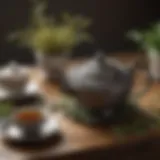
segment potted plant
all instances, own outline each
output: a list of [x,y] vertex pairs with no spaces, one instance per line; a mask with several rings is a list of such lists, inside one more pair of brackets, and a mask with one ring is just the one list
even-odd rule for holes
[[30,22],[28,27],[21,31],[11,34],[10,37],[11,40],[15,40],[19,43],[28,48],[32,49],[35,54],[38,64],[44,73],[49,77],[54,79],[58,78],[62,70],[62,65],[64,68],[64,63],[66,62],[66,58],[71,52],[73,48],[81,42],[90,40],[90,36],[87,32],[86,30],[91,22],[89,20],[81,16],[72,16],[68,14],[67,13],[62,15],[59,19],[55,19],[45,13],[47,4],[42,0],[43,1],[34,1],[33,6],[33,10],[32,10]]
[[154,81],[155,80],[160,80],[160,24],[158,23],[152,26],[148,29],[140,32],[141,31],[130,31],[128,35],[130,39],[131,39],[141,46],[142,49],[147,53],[149,62],[149,70],[150,74]]

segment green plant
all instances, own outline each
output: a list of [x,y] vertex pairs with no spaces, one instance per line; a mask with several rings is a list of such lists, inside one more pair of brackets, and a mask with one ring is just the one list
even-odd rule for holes
[[74,47],[80,43],[84,41],[88,41],[90,40],[90,36],[86,31],[90,24],[90,20],[87,19],[81,16],[72,16],[67,13],[63,14],[59,19],[59,20],[53,18],[53,17],[49,16],[45,13],[47,6],[45,2],[45,0],[37,0],[35,1],[31,1],[35,3],[33,3],[33,8],[31,14],[31,16],[29,22],[30,25],[25,29],[21,31],[14,33],[9,36],[10,40],[15,40],[19,43],[24,46],[40,52],[42,53],[49,54],[68,52]]
[[160,50],[160,24],[158,23],[151,26],[151,27],[147,29],[142,31],[138,31],[134,30],[131,31],[127,34],[128,38],[129,38],[134,41],[141,46],[141,48],[146,50],[147,49],[152,48],[158,50]]

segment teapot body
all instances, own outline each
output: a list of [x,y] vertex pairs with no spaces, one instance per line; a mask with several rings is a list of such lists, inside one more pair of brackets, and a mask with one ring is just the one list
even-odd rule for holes
[[126,67],[121,63],[115,59],[109,58],[106,61],[104,56],[99,56],[95,58],[94,58],[75,67],[72,67],[70,70],[66,71],[65,79],[67,86],[74,94],[80,103],[84,106],[92,108],[113,108],[115,107],[126,100],[129,94],[132,87],[134,72],[134,67]]

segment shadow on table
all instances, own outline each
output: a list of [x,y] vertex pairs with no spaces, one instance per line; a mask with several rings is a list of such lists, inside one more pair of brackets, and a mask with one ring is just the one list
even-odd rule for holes
[[34,143],[30,143],[26,141],[27,142],[15,142],[8,140],[4,140],[4,143],[5,145],[13,150],[17,150],[18,151],[32,153],[37,151],[38,152],[46,150],[52,147],[52,148],[57,146],[61,141],[62,140],[62,136],[60,134],[56,134],[58,135],[55,135],[51,137],[46,140],[41,141]]

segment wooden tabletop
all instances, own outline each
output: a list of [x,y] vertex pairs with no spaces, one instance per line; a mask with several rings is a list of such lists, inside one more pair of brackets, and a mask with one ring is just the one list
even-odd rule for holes
[[[59,114],[55,114],[57,115],[60,121],[60,125],[62,137],[61,141],[55,146],[54,145],[44,149],[28,150],[25,149],[11,148],[8,146],[6,146],[2,141],[0,147],[0,160],[10,160],[8,159],[16,160],[35,159],[40,160],[54,159],[73,158],[80,159],[84,159],[88,157],[91,158],[95,158],[95,156],[102,157],[99,159],[110,156],[116,158],[116,153],[122,157],[122,151],[124,155],[127,152],[133,155],[134,158],[135,154],[133,151],[136,151],[137,144],[146,144],[146,140],[153,142],[150,146],[153,150],[154,145],[154,151],[159,151],[155,149],[157,146],[157,138],[159,138],[159,133],[148,133],[140,137],[126,137],[122,139],[116,136],[111,132],[109,128],[94,127],[90,127],[73,121]],[[42,83],[36,72],[33,79],[40,83],[41,88],[42,92],[48,100],[51,99],[56,100],[60,98],[62,93],[60,92],[59,87],[55,84]],[[147,72],[144,70],[138,69],[135,76],[134,86],[132,92],[137,93],[143,90],[147,84]],[[154,82],[146,93],[141,99],[139,103],[146,107],[150,105],[154,98],[154,95],[157,95],[160,88],[160,84]],[[122,54],[119,58],[125,62],[129,62],[134,60],[138,56],[133,54],[131,55]],[[156,137],[156,143],[152,144],[155,139]]]

